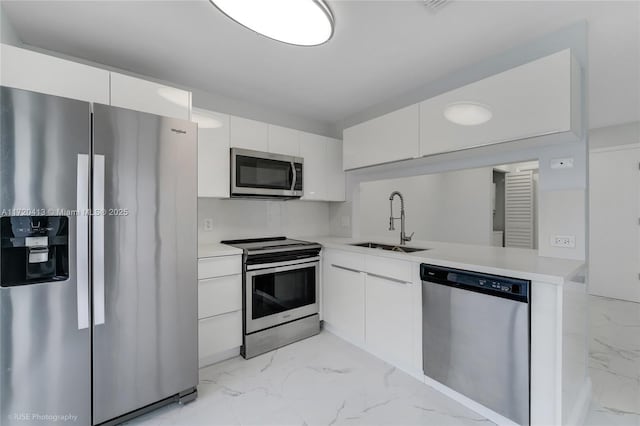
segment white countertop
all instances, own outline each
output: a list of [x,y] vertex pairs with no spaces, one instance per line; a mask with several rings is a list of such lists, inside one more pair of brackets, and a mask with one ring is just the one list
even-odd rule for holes
[[422,252],[406,253],[353,246],[348,244],[371,241],[388,244],[397,245],[398,241],[394,239],[366,238],[353,239],[349,238],[325,237],[302,237],[301,239],[318,242],[325,247],[355,252],[436,265],[510,277],[557,284],[562,284],[573,277],[584,265],[583,261],[543,257],[539,256],[536,250],[509,248],[427,241],[413,241],[405,246],[430,249]]
[[198,244],[198,258],[215,257],[219,256],[240,255],[244,252],[241,249],[224,244],[216,243],[209,244]]

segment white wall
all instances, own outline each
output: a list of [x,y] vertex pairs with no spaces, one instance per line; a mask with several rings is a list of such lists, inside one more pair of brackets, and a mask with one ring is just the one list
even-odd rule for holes
[[[274,201],[233,199],[229,200],[198,198],[198,235],[200,244],[215,243],[228,239],[249,238],[279,236],[312,236],[329,235],[330,231],[329,203],[325,202],[289,201]],[[204,221],[207,217],[214,220],[214,231],[204,231]]]
[[[360,185],[360,231],[362,237],[372,237],[399,238],[400,223],[396,220],[396,231],[388,231],[390,209],[388,197],[392,191],[397,190],[403,194],[405,200],[406,226],[407,235],[415,231],[415,239],[447,242],[490,245],[492,228],[491,206],[492,168],[483,168],[381,181],[365,182]],[[394,203],[394,216],[399,217],[400,202],[396,199]]]

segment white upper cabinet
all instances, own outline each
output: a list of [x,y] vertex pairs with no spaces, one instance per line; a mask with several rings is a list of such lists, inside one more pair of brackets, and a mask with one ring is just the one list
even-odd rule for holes
[[230,194],[230,128],[229,123],[230,119],[229,115],[194,108],[192,114],[192,121],[198,123],[198,197],[205,197],[228,198]]
[[304,158],[304,176],[303,180],[304,190],[303,200],[345,201],[345,174],[342,168],[342,142],[339,140],[300,131],[300,156]]
[[[581,77],[579,65],[568,49],[492,76],[426,100],[420,104],[420,155],[424,156],[479,146],[543,136],[554,142],[574,141],[579,139],[581,121]],[[491,111],[492,117],[484,124],[468,125],[456,124],[445,118],[444,112],[447,107],[457,103],[479,104]]]
[[418,157],[419,153],[419,105],[415,104],[343,130],[343,166],[345,170]]
[[190,120],[191,106],[191,92],[167,86],[141,79],[117,73],[111,72],[111,105],[115,106],[158,115],[186,120]]
[[257,121],[235,116],[230,116],[230,146],[234,147],[254,150],[266,152],[268,151],[269,139],[268,137],[269,131],[267,123]]
[[9,87],[80,100],[105,104],[109,104],[109,72],[104,70],[5,44],[0,44],[0,84]]
[[327,173],[326,175],[327,153],[326,138],[322,136],[308,133],[300,132],[300,156],[304,158],[303,175],[304,200],[326,200],[327,196]]
[[341,140],[330,138],[325,138],[326,152],[326,171],[325,173],[327,186],[326,201],[345,201],[345,174],[343,170],[343,163],[342,158],[343,152]]
[[268,125],[268,152],[287,155],[296,156],[296,157],[300,155],[300,132],[296,130],[274,125]]

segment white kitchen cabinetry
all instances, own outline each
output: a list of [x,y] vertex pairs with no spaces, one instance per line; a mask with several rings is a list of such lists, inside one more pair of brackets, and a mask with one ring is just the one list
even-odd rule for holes
[[414,297],[413,284],[398,280],[375,275],[367,274],[366,281],[366,299],[365,303],[366,309],[366,343],[373,353],[379,354],[385,358],[393,361],[397,365],[408,367],[413,365],[415,360],[414,335],[414,322],[413,303]]
[[[571,51],[567,49],[434,97],[420,103],[420,155],[424,156],[479,146],[544,136],[551,141],[560,142],[575,141],[579,139],[581,122],[581,70]],[[448,121],[443,115],[447,106],[458,102],[477,103],[490,108],[493,117],[485,123],[477,125],[461,125]]]
[[345,192],[345,174],[343,170],[343,164],[342,157],[343,153],[342,148],[342,141],[337,139],[330,138],[326,138],[326,170],[325,177],[327,185],[327,191],[325,200],[330,201],[345,201],[346,197]]
[[240,347],[242,343],[242,277],[241,268],[242,262],[241,255],[231,255],[202,258],[198,260],[198,303],[199,365],[202,367],[239,354]]
[[345,170],[419,157],[419,105],[415,104],[390,113],[366,122],[360,123],[343,131],[343,166]]
[[186,120],[190,120],[191,110],[191,92],[145,80],[113,72],[110,73],[111,83],[111,105],[115,106],[158,115]]
[[323,291],[323,321],[337,334],[355,343],[364,344],[365,336],[365,274],[357,269],[337,252],[324,258]]
[[304,158],[303,176],[304,200],[326,200],[328,187],[327,174],[327,147],[326,138],[322,136],[308,133],[300,132],[300,156]]
[[9,87],[85,101],[109,105],[109,71],[77,63],[5,44],[0,44],[0,84]]
[[198,123],[198,197],[228,198],[230,194],[230,142],[229,119],[228,115],[193,108],[192,120]]
[[257,121],[235,116],[230,116],[230,146],[234,147],[266,152],[268,151],[269,141],[269,131],[267,123]]
[[323,318],[328,329],[407,371],[414,373],[421,370],[421,286],[417,265],[406,261],[331,249],[324,249],[323,254],[324,273],[323,278]]
[[345,174],[342,168],[342,146],[341,141],[323,136],[308,133],[300,132],[300,156],[304,158],[304,193],[303,200],[345,201]]
[[299,157],[300,153],[300,132],[296,130],[279,126],[269,125],[268,128],[268,152],[293,156]]

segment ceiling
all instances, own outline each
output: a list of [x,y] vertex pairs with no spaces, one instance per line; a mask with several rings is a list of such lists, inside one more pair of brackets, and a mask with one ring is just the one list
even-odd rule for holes
[[188,86],[323,122],[338,122],[349,116],[465,67],[583,19],[587,20],[589,28],[589,103],[591,128],[632,121],[640,119],[640,1],[451,1],[435,13],[418,0],[379,1],[328,1],[336,20],[335,35],[327,44],[317,47],[294,47],[261,37],[228,19],[206,0],[161,1],[22,1],[2,0],[2,7],[21,40],[27,44]]

